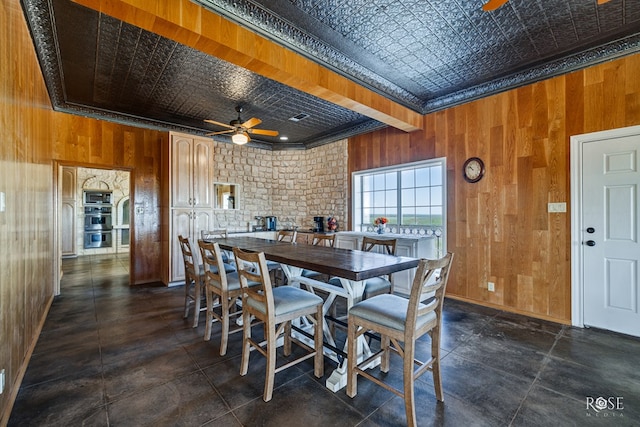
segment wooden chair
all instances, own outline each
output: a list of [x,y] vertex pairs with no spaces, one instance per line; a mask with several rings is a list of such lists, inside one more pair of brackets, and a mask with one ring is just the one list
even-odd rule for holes
[[279,230],[277,233],[277,239],[278,241],[294,243],[296,242],[297,235],[297,231],[293,230]]
[[[221,323],[222,332],[220,350],[220,355],[226,355],[228,339],[229,334],[242,331],[242,327],[230,330],[230,319],[241,314],[237,309],[237,300],[243,293],[238,275],[234,268],[229,274],[225,268],[228,264],[223,262],[223,252],[220,248],[218,243],[209,242],[199,239],[198,243],[203,262],[205,290],[207,304],[206,315],[206,324],[204,340],[209,341],[211,336],[212,324],[216,321]],[[220,307],[220,314],[214,311]],[[258,285],[252,282],[248,285]]]
[[[388,293],[393,293],[393,283],[392,275],[388,275],[372,278],[366,280],[363,299],[367,299],[377,295]],[[395,255],[396,251],[397,241],[396,239],[378,239],[365,236],[363,239],[361,249],[363,251],[371,251],[380,247],[382,252],[391,255]]]
[[[330,234],[314,233],[312,239],[311,244],[315,246],[324,246],[333,248],[335,244],[336,233]],[[302,276],[305,277],[317,279],[320,279],[324,276],[320,273],[312,270],[308,270],[304,269],[302,272]],[[328,279],[325,274],[325,280],[329,280]]]
[[[228,231],[225,227],[225,229],[201,230],[201,240],[210,240],[218,238],[222,238],[226,239],[228,236]],[[233,262],[231,258],[230,254],[223,250],[222,252],[223,262],[228,263]]]
[[215,229],[211,230],[201,230],[201,238],[202,240],[206,240],[218,238],[227,238],[228,236],[228,230],[226,229]]
[[[204,290],[204,271],[202,265],[198,263],[189,243],[189,239],[179,235],[178,237],[183,257],[185,274],[185,305],[184,318],[188,317],[192,301],[194,308],[194,316],[193,327],[198,327],[199,315],[201,310],[205,310],[205,308],[201,308],[201,304],[202,294]],[[193,293],[190,291],[193,286]]]
[[[243,314],[243,348],[240,375],[247,375],[250,354],[252,346],[267,359],[266,376],[263,397],[264,402],[271,400],[273,392],[275,374],[287,368],[313,357],[314,361],[314,375],[319,378],[323,376],[323,337],[322,298],[292,286],[272,287],[266,264],[264,252],[249,253],[234,247],[234,254],[237,261],[239,276],[244,293],[242,298]],[[314,326],[314,348],[311,348],[291,335],[291,321],[302,316],[307,316]],[[306,350],[305,354],[276,368],[276,343],[279,336],[284,333],[284,356],[291,355],[291,343],[294,342]],[[250,315],[264,322],[265,342],[259,343],[251,337]],[[254,271],[244,268],[247,264],[256,266]],[[248,286],[252,282],[258,282],[259,286]]]
[[[271,278],[273,283],[277,285],[286,285],[286,279],[279,263],[271,261],[267,261],[267,267]],[[297,231],[293,230],[278,230],[276,239],[281,242],[296,243],[297,237]]]
[[[357,376],[361,375],[404,399],[407,422],[408,426],[416,426],[414,390],[414,381],[427,370],[432,371],[436,398],[443,402],[443,395],[440,370],[440,340],[442,320],[442,307],[447,282],[454,254],[449,253],[439,260],[420,260],[413,283],[409,299],[391,294],[378,295],[356,304],[348,310],[348,332],[347,395],[354,398],[357,393]],[[389,372],[390,350],[392,350],[403,358],[403,376],[404,386],[402,392],[368,373],[365,369],[374,359],[381,358],[380,366],[381,372]],[[358,338],[367,332],[378,332],[381,336],[381,349],[363,361],[357,363]],[[426,333],[431,335],[431,357],[429,361],[422,362],[415,359],[415,341]],[[420,302],[430,296],[425,303]],[[419,367],[414,370],[414,364]]]
[[[367,299],[380,294],[389,294],[393,293],[393,289],[392,274],[383,276],[366,279],[362,299]],[[377,248],[382,248],[382,252],[391,255],[395,255],[397,243],[397,239],[378,239],[365,236],[362,241],[361,250],[369,252]],[[338,278],[330,278],[329,283],[335,286],[342,286]],[[333,318],[342,319],[344,316],[337,317],[335,304],[331,310]]]

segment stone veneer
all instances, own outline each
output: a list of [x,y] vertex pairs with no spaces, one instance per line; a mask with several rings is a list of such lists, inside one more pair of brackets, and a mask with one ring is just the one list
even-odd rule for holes
[[114,229],[112,234],[113,244],[111,248],[84,248],[84,217],[83,190],[111,190],[113,193],[112,221],[114,226],[121,225],[122,220],[121,215],[121,202],[125,199],[129,199],[130,187],[130,172],[123,170],[99,169],[77,167],[76,171],[77,175],[76,180],[76,205],[77,255],[90,255],[110,253],[122,253],[129,252],[129,245],[121,245],[121,231]]
[[214,181],[240,184],[239,210],[230,211],[215,210],[217,227],[246,231],[255,223],[254,216],[277,215],[279,228],[293,223],[302,230],[312,228],[314,216],[336,217],[341,228],[346,224],[348,180],[347,163],[347,140],[343,140],[307,150],[272,151],[214,141]]

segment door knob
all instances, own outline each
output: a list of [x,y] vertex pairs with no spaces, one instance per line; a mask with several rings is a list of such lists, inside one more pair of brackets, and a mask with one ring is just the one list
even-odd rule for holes
[[592,227],[588,227],[586,230],[587,233],[591,234],[595,232],[595,229]]
[[587,242],[586,240],[586,244],[587,246],[591,246],[591,247],[596,245],[596,242],[592,240],[588,240]]

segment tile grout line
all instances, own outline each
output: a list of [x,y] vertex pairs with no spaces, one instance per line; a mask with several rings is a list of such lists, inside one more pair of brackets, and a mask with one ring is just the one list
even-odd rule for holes
[[560,339],[564,336],[564,333],[566,326],[563,325],[560,331],[556,335],[554,341],[549,350],[545,355],[543,359],[540,367],[536,375],[528,389],[525,395],[521,401],[510,422],[509,426],[513,425],[514,422],[521,410],[525,402],[529,396],[533,388],[538,381],[543,371],[547,366],[551,358],[551,354],[555,348]]

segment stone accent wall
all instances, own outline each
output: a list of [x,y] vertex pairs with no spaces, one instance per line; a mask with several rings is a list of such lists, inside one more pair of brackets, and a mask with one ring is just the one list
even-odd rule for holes
[[112,233],[113,245],[109,248],[84,248],[84,207],[83,190],[109,190],[113,192],[112,206],[112,220],[114,227],[119,226],[122,221],[120,209],[122,200],[129,197],[130,189],[130,172],[124,170],[102,169],[86,168],[78,167],[76,183],[77,187],[77,193],[76,197],[77,203],[76,228],[77,232],[77,255],[89,255],[113,253],[122,253],[129,252],[129,245],[122,246],[121,242],[122,232],[118,229],[114,229]]
[[347,217],[349,210],[347,205],[348,201],[348,184],[350,178],[348,174],[348,143],[346,139],[335,143],[325,145],[306,151],[308,168],[306,189],[307,205],[307,219],[309,223],[307,228],[312,226],[312,217],[315,216],[334,217],[338,220],[339,230],[344,230],[348,222]]
[[337,217],[340,225],[346,224],[348,179],[347,168],[347,139],[308,150],[292,151],[272,151],[214,141],[214,181],[234,183],[240,185],[239,209],[226,211],[216,210],[216,226],[244,232],[256,223],[254,217],[271,215],[278,216],[278,227],[294,225],[303,230],[311,228],[313,224],[313,216]]

